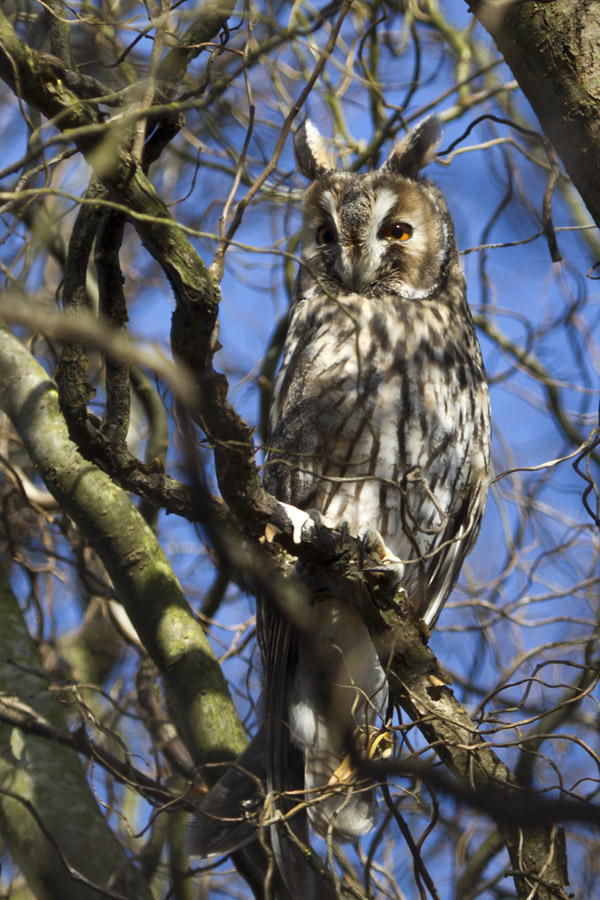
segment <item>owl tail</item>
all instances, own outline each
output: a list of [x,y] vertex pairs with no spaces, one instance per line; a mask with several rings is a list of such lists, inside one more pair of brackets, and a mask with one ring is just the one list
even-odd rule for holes
[[259,630],[265,664],[265,721],[248,748],[204,797],[190,830],[189,843],[191,854],[206,857],[225,855],[241,848],[242,855],[252,850],[249,846],[267,826],[281,881],[276,889],[276,897],[309,900],[338,900],[332,877],[307,861],[308,843],[307,817],[315,833],[325,836],[331,831],[337,839],[352,840],[374,827],[377,806],[373,784],[360,774],[360,758],[386,755],[387,733],[379,727],[387,706],[388,690],[386,678],[364,624],[352,606],[328,597],[301,608],[302,633],[281,616],[273,604],[259,607]]
[[[311,827],[319,836],[326,837],[330,829],[339,840],[354,840],[373,829],[376,823],[378,805],[374,786],[371,780],[361,775],[356,759],[360,757],[368,759],[387,757],[392,753],[391,739],[387,731],[371,726],[369,730],[362,729],[356,733],[356,746],[342,758],[340,754],[327,749],[307,748],[305,752],[305,796],[308,801],[314,800],[307,813]],[[330,744],[330,736],[320,728],[320,737]]]
[[[347,603],[328,598],[313,605],[311,629],[314,638],[311,642],[303,641],[299,646],[297,667],[289,704],[289,721],[292,740],[304,753],[304,798],[308,806],[309,822],[316,833],[324,837],[331,830],[339,840],[352,840],[371,830],[375,825],[377,805],[373,783],[360,773],[360,760],[390,755],[391,751],[390,735],[381,727],[388,701],[388,685],[376,652],[365,627],[356,610]],[[322,673],[326,673],[326,688]]]
[[267,753],[267,784],[272,802],[270,836],[279,874],[292,896],[320,900],[338,900],[339,895],[330,874],[315,862],[308,864],[310,849],[307,821],[320,836],[333,830],[334,838],[351,840],[373,828],[376,806],[373,785],[360,776],[356,767],[356,749],[360,753],[360,736],[376,730],[377,719],[387,707],[387,681],[365,626],[353,607],[323,594],[318,601],[297,598],[289,618],[283,616],[274,603],[260,603],[257,623],[265,671],[265,725]]
[[205,858],[228,854],[243,847],[256,839],[258,834],[259,820],[266,791],[266,762],[267,754],[265,730],[263,725],[244,752],[227,770],[201,801],[189,830],[188,843],[191,854]]

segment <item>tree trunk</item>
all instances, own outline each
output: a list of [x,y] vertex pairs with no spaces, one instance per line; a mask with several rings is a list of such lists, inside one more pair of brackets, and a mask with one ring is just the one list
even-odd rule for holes
[[529,2],[499,9],[485,1],[472,5],[479,20],[491,35],[536,114],[546,136],[550,139],[594,220],[600,226],[600,7],[598,0],[554,0],[548,3]]
[[[100,896],[126,897],[132,900],[151,900],[152,894],[108,826],[89,787],[79,759],[71,750],[4,723],[0,723],[0,832],[14,860],[20,868],[37,900],[98,900]],[[0,566],[0,627],[6,646],[11,648],[11,658],[0,658],[0,707],[15,708],[21,711],[31,708],[32,714],[64,730],[65,726],[55,692],[50,691],[37,649],[29,634],[17,601]]]

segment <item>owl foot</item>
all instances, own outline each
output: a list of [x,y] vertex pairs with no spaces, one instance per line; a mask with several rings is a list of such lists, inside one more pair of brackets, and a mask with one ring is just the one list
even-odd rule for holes
[[353,753],[348,753],[330,777],[327,786],[335,786],[339,784],[346,784],[355,783],[357,779],[356,759],[357,753],[362,755],[369,760],[387,759],[392,755],[394,743],[392,734],[386,729],[377,728],[370,726],[367,730],[359,728],[356,738],[355,749]]
[[317,539],[321,536],[321,529],[326,528],[333,532],[332,537],[332,542],[328,542],[328,548],[334,553],[340,553],[344,550],[347,539],[350,533],[349,524],[346,520],[342,520],[333,527],[327,524],[320,511],[314,508],[306,510],[306,514],[313,523],[314,533]]
[[404,564],[385,544],[385,542],[378,531],[368,531],[363,535],[362,542],[362,551],[361,568],[367,569],[371,572],[386,572],[391,575],[395,575],[399,584],[404,576]]
[[399,558],[388,549],[380,533],[374,529],[363,534],[361,552],[361,568],[370,573],[384,575],[386,580],[392,586],[399,587],[404,576],[404,565]]

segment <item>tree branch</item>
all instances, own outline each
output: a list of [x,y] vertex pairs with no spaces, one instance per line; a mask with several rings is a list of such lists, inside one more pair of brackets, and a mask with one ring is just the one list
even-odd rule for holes
[[[33,734],[21,731],[17,740],[14,725],[0,719],[0,831],[15,862],[24,873],[35,896],[65,900],[97,900],[98,895],[126,897],[136,900],[152,900],[151,892],[111,832],[90,789],[76,754],[71,750],[42,740]],[[17,601],[0,566],[0,611],[2,636],[11,653],[11,660],[0,656],[0,691],[21,701],[52,728],[64,730],[61,712],[55,696],[43,688],[45,680],[38,652],[29,634]],[[64,815],[65,797],[69,804],[69,815]]]
[[[154,534],[120,488],[104,473],[82,458],[70,439],[59,409],[56,390],[45,372],[12,334],[4,328],[0,330],[0,406],[13,422],[38,472],[63,509],[74,521],[102,561],[137,632],[162,674],[174,718],[197,764],[221,763],[238,755],[246,744],[246,737],[233,706],[224,677],[202,629],[193,614]],[[215,779],[215,769],[207,769],[207,780]]]
[[487,0],[466,0],[479,20],[490,33],[534,110],[545,133],[556,149],[595,222],[600,226],[600,118],[598,114],[598,81],[600,77],[600,59],[597,50],[600,33],[597,4],[592,0],[582,0],[578,3],[576,16],[570,0],[555,0],[549,3],[498,4]]

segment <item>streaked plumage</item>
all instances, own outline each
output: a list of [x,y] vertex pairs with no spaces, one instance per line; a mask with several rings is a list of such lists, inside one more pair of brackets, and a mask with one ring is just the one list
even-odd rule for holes
[[[476,538],[485,502],[489,461],[490,428],[487,383],[457,255],[452,222],[440,189],[417,174],[431,159],[440,136],[437,119],[427,119],[396,146],[380,170],[359,175],[335,170],[328,162],[320,136],[309,121],[297,131],[295,147],[299,170],[312,181],[304,200],[302,261],[295,287],[283,357],[273,396],[264,485],[279,499],[300,508],[317,510],[327,526],[346,527],[353,536],[379,531],[417,616],[432,627]],[[303,766],[307,800],[318,801],[309,811],[311,826],[322,835],[331,827],[339,838],[352,838],[366,832],[374,824],[374,787],[355,781],[346,758],[350,743],[362,747],[384,718],[388,694],[386,678],[366,630],[355,610],[341,598],[319,593],[307,604],[302,638],[267,601],[259,601],[259,633],[265,673],[265,724],[259,735],[266,740],[266,772],[269,791],[301,790]],[[231,807],[239,802],[241,779],[238,775]]]
[[[265,485],[277,498],[301,508],[318,510],[327,525],[338,528],[343,521],[352,535],[378,530],[390,554],[404,562],[403,583],[416,615],[432,626],[476,537],[485,500],[489,459],[489,409],[486,379],[458,261],[451,219],[439,188],[415,174],[434,152],[439,135],[438,121],[430,118],[397,146],[379,171],[356,175],[329,168],[317,130],[307,122],[296,138],[298,168],[312,180],[304,201],[302,261],[295,288],[282,364],[274,390]],[[326,785],[344,757],[350,733],[384,715],[387,695],[384,676],[366,632],[355,611],[341,600],[315,599],[314,646],[341,643],[336,681],[343,683],[323,709],[323,688],[311,679],[310,650],[301,648],[298,662],[288,649],[288,685],[272,684],[272,714],[276,719],[288,705],[292,739],[305,753],[307,786]],[[337,800],[311,811],[311,824],[323,834],[329,822],[345,837],[363,833],[374,823],[371,797],[363,793],[354,800]],[[262,639],[266,660],[279,656],[280,650],[268,627]],[[340,693],[346,692],[346,711],[340,712]],[[337,713],[330,728],[331,709]]]

